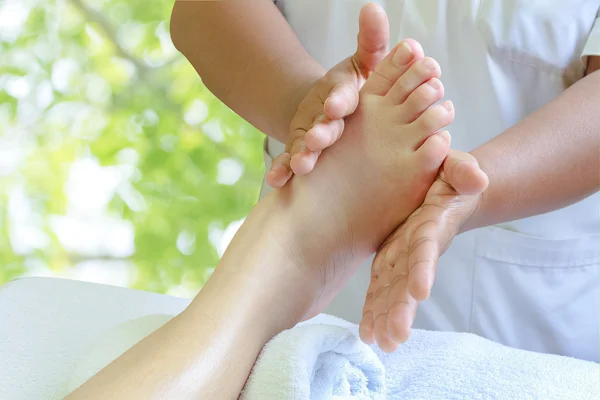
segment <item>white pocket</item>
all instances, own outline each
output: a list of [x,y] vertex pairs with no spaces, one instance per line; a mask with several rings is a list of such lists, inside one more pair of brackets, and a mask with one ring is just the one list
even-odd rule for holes
[[552,240],[540,239],[497,228],[486,228],[476,240],[476,262],[474,274],[471,331],[475,333],[510,346],[540,352],[560,354],[588,360],[596,361],[600,358],[599,305],[600,236],[595,235],[565,240]]

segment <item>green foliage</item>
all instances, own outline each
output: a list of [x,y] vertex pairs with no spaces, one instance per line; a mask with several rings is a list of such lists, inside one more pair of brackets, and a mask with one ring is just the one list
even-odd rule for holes
[[[0,14],[16,2],[25,16],[15,35],[0,27],[0,143],[18,143],[18,161],[0,171],[0,284],[41,266],[63,277],[80,262],[91,258],[120,259],[133,263],[137,271],[132,287],[160,292],[182,285],[190,290],[198,290],[218,261],[218,252],[209,239],[210,230],[224,229],[232,222],[243,218],[257,200],[264,170],[261,149],[262,135],[212,96],[185,58],[175,51],[168,37],[168,24],[173,0],[128,0],[8,0],[0,3]],[[135,250],[132,254],[114,257],[109,254],[92,255],[70,248],[61,241],[52,222],[56,216],[69,215],[72,211],[67,188],[74,161],[93,158],[104,168],[120,168],[122,179],[102,212],[110,217],[130,222],[134,229]],[[14,232],[18,224],[11,214],[11,199],[15,191],[22,191],[35,217],[34,225],[44,239],[24,250],[15,245]],[[223,184],[218,182],[219,166],[224,159],[233,160],[243,166],[243,173],[235,183]],[[189,242],[185,250],[177,246],[178,238]]]

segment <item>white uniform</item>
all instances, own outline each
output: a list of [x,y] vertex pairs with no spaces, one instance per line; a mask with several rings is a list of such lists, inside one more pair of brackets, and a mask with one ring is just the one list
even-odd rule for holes
[[[457,237],[440,262],[431,298],[420,306],[414,327],[428,329],[472,332],[513,347],[572,356],[597,361],[599,357],[600,194],[596,194],[578,203],[551,213],[468,232]],[[378,0],[386,10],[390,19],[392,45],[409,36],[422,43],[427,55],[434,57],[441,65],[447,98],[453,101],[457,110],[455,122],[450,128],[454,148],[469,151],[488,141],[561,94],[570,85],[583,77],[587,55],[600,55],[600,0]],[[281,10],[310,54],[328,69],[355,51],[359,10],[368,0],[284,0],[278,2]],[[365,263],[329,307],[328,312],[355,322],[359,322],[370,273],[370,261]],[[281,143],[268,139],[265,148],[267,167],[272,158],[283,151]]]

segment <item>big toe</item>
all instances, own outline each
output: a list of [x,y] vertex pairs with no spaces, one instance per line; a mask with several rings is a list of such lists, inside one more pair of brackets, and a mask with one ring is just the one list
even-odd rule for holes
[[363,92],[382,96],[387,94],[394,84],[411,66],[416,61],[423,59],[424,55],[421,45],[416,41],[412,39],[405,39],[396,46],[377,66],[362,88]]

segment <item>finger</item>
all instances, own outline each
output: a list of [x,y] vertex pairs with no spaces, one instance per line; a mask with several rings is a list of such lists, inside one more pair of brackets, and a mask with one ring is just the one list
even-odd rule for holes
[[392,288],[390,292],[390,300],[387,324],[386,327],[390,338],[397,343],[405,343],[409,338],[416,313],[417,307],[417,301],[408,293],[407,282],[400,274],[399,279],[395,280]]
[[409,272],[408,287],[408,291],[413,298],[418,301],[424,301],[429,297],[435,274],[435,270],[439,256],[439,222],[433,220],[429,220],[421,224],[414,234],[409,248],[408,265]]
[[354,84],[350,82],[343,82],[336,85],[330,92],[324,104],[324,111],[326,116],[331,120],[336,120],[344,118],[352,114],[358,106],[359,100],[359,94],[358,90]]
[[375,343],[375,316],[373,312],[373,307],[376,296],[375,294],[378,287],[378,280],[382,270],[382,266],[391,253],[389,245],[384,245],[377,253],[373,261],[371,268],[371,277],[363,309],[363,317],[362,317],[359,329],[359,333],[364,343],[371,344]]
[[284,152],[275,158],[272,163],[269,171],[266,175],[266,180],[269,185],[274,188],[278,188],[283,187],[292,176],[292,171],[290,167],[291,154]]
[[335,143],[342,135],[344,128],[344,119],[338,119],[336,120],[326,120],[315,124],[306,134],[305,140],[307,148],[312,151],[321,151]]
[[302,129],[297,129],[292,134],[293,140],[289,148],[289,152],[291,156],[290,163],[290,168],[294,174],[304,175],[310,172],[314,167],[317,156],[311,151],[307,149],[305,141],[306,130]]
[[398,254],[390,279],[390,287],[386,304],[388,312],[388,319],[386,329],[391,339],[398,343],[405,342],[408,338],[412,324],[413,314],[414,307],[416,303],[409,293],[408,288],[408,280],[409,276],[408,265],[408,252],[403,252]]
[[375,282],[374,287],[372,307],[375,324],[375,338],[380,348],[385,351],[391,349],[393,342],[389,336],[387,326],[388,306],[388,302],[392,281],[394,271],[393,264],[389,262],[388,257],[381,257],[374,269],[378,279]]
[[321,152],[314,152],[309,150],[305,150],[300,152],[293,155],[290,161],[290,166],[294,174],[302,176],[308,174],[313,170],[319,156]]
[[378,345],[381,350],[387,353],[391,353],[397,349],[397,343],[389,336],[387,328],[388,321],[387,320],[387,313],[379,316],[375,321],[375,332],[376,340]]
[[469,153],[451,149],[442,166],[442,178],[458,192],[464,195],[474,195],[482,193],[487,187],[489,183],[488,176],[481,169],[476,159]]
[[380,6],[373,3],[365,5],[361,10],[359,20],[358,48],[355,54],[355,58],[360,67],[366,71],[372,71],[375,67],[385,56],[388,52],[389,35],[389,23],[387,15],[384,9]]
[[304,139],[307,131],[304,129],[299,128],[294,130],[295,131],[290,132],[290,138],[292,138],[291,142],[287,142],[285,151],[289,153],[292,157],[296,154],[302,151],[306,151],[306,147]]
[[362,317],[359,326],[359,334],[362,341],[367,344],[372,344],[375,342],[374,327],[374,320],[372,308],[373,296],[373,291],[374,283],[373,279],[371,279],[365,300]]

